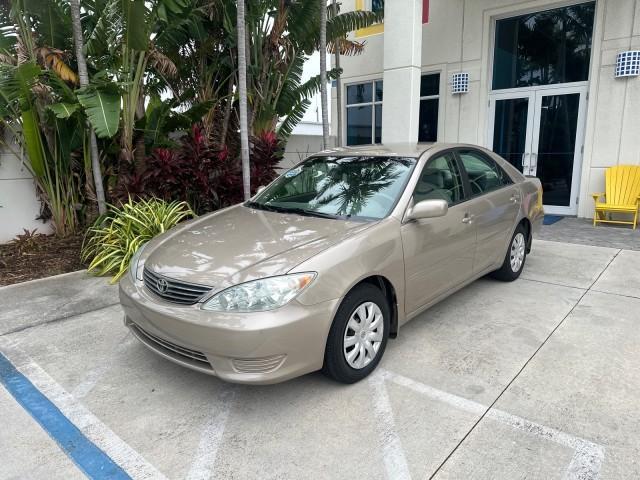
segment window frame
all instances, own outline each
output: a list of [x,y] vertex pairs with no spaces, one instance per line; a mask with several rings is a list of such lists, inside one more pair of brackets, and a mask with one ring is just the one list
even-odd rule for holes
[[[382,145],[382,121],[380,126],[381,132],[381,143],[375,143],[376,116],[376,106],[383,108],[383,103],[384,97],[380,100],[376,100],[376,85],[378,82],[383,83],[383,78],[374,78],[370,80],[358,81],[347,84],[344,87],[343,98],[345,99],[344,104],[344,128],[343,137],[345,141],[345,146],[367,146]],[[364,106],[371,106],[371,136],[370,138],[373,143],[354,144],[353,145],[348,143],[348,108],[361,107]],[[371,102],[367,102],[350,104],[347,101],[347,92],[349,87],[360,85],[362,84],[372,84],[372,91]]]
[[[440,123],[440,103],[441,91],[442,71],[428,71],[426,72],[421,72],[420,80],[421,78],[421,81],[423,77],[433,75],[438,75],[438,93],[434,95],[419,96],[419,109],[423,100],[438,100],[438,110],[436,122],[436,143],[438,139]],[[418,139],[418,143],[423,144],[433,142],[426,141],[422,142]],[[418,138],[420,134],[420,126],[418,126]]]
[[[496,192],[508,187],[515,185],[515,181],[499,163],[481,150],[471,147],[457,147],[455,150],[455,154],[459,164],[459,166],[462,170],[463,179],[468,197],[468,199],[473,199]],[[500,187],[496,188],[476,194],[473,193],[467,170],[462,160],[461,152],[469,151],[477,154],[480,158],[484,159],[493,165],[502,172],[504,178],[508,179],[509,183],[502,183]]]
[[449,204],[447,208],[451,208],[463,204],[472,198],[471,195],[470,185],[456,148],[450,148],[436,152],[427,159],[417,175],[416,182],[411,192],[410,199],[410,203],[414,204],[414,193],[423,171],[427,168],[431,162],[436,160],[442,156],[449,154],[453,156],[455,165],[458,170],[462,184],[462,196],[459,201]]

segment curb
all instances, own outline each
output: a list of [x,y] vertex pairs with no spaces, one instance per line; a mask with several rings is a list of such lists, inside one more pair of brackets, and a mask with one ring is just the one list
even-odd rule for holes
[[95,278],[101,278],[99,277],[88,274],[87,269],[81,269],[83,270],[78,270],[61,274],[30,280],[9,285],[0,286],[0,291],[2,291],[13,288],[27,285],[31,285],[47,281],[53,279],[58,279],[83,273],[87,275],[93,276]]

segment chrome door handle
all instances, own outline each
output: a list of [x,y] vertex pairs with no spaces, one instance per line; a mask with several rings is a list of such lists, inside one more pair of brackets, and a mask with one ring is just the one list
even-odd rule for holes
[[525,167],[525,158],[530,154],[526,152],[522,154],[521,161],[521,166],[524,167]]
[[462,223],[468,224],[472,224],[475,216],[471,214],[465,214],[465,215],[462,220]]

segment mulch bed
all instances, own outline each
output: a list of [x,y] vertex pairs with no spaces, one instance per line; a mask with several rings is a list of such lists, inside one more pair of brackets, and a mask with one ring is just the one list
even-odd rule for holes
[[26,281],[79,270],[87,267],[80,261],[80,252],[83,238],[83,234],[63,238],[59,238],[52,235],[34,234],[25,233],[12,242],[0,245],[0,287]]

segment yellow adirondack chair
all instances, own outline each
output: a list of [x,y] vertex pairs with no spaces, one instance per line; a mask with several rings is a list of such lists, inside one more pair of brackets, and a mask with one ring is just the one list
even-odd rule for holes
[[[606,192],[592,194],[595,203],[594,226],[598,223],[614,223],[632,225],[635,230],[638,220],[638,212],[640,205],[640,165],[636,166],[628,165],[619,165],[607,169],[605,173],[606,181]],[[613,213],[627,213],[633,215],[633,221],[627,221],[607,219],[606,212]]]

